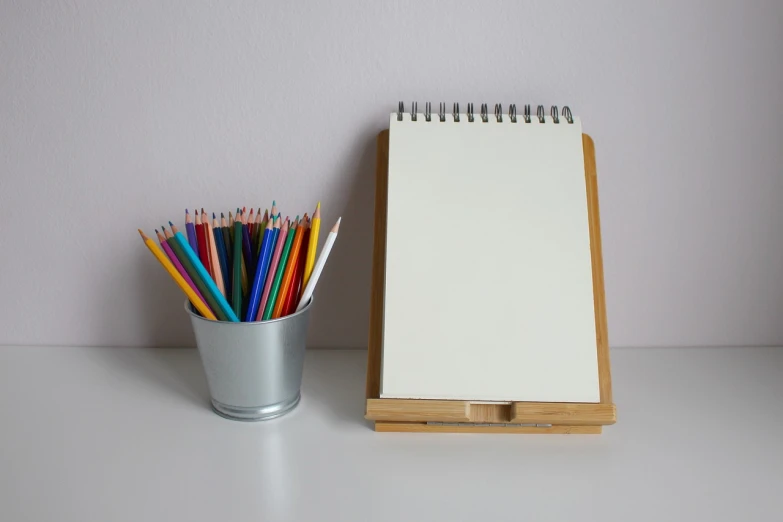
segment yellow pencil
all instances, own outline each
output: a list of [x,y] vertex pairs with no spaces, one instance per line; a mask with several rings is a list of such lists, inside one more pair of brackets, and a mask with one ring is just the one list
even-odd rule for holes
[[321,218],[320,205],[319,201],[312,217],[311,228],[307,253],[306,257],[304,274],[302,284],[302,293],[308,283],[314,267],[319,236]]
[[212,312],[199,296],[195,293],[164,253],[156,244],[139,229],[138,231],[144,242],[148,248],[181,289],[202,315],[204,318],[211,320],[218,320]]

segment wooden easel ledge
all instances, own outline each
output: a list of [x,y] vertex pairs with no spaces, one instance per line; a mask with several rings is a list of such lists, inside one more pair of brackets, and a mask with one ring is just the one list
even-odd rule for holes
[[388,177],[389,130],[379,133],[377,144],[375,210],[372,285],[366,390],[366,418],[373,421],[375,430],[385,432],[509,433],[574,434],[601,434],[602,426],[616,423],[616,408],[613,404],[606,313],[599,211],[594,143],[587,134],[582,134],[591,249],[600,403],[555,403],[515,402],[499,404],[474,401],[440,400],[380,399],[380,394],[383,318]]

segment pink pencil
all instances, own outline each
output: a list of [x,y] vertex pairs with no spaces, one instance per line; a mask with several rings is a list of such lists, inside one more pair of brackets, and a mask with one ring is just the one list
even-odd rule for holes
[[182,265],[169,245],[165,237],[156,229],[155,232],[164,251],[180,274],[203,302],[209,307],[206,301]]
[[[287,218],[281,230],[275,246],[275,249],[264,288],[258,313],[256,317],[256,321],[262,321],[263,313],[267,302],[276,270],[280,260],[281,254],[289,228],[289,219]],[[275,226],[279,226],[276,222]]]

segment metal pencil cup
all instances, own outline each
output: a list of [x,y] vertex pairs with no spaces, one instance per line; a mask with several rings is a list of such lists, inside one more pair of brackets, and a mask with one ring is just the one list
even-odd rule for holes
[[198,348],[206,375],[213,408],[216,413],[229,419],[245,421],[260,421],[284,415],[294,409],[299,402],[310,310],[313,299],[301,311],[278,319],[261,322],[238,323],[207,320],[194,313],[186,300],[185,307],[190,316]]

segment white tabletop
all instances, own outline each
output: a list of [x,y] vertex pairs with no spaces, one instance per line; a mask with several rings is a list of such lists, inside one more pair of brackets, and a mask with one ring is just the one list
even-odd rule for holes
[[197,352],[191,349],[0,347],[0,521],[124,521],[181,520],[191,522],[223,520],[338,521],[465,520],[600,521],[748,520],[779,517],[783,506],[783,348],[657,349],[612,350],[612,361],[618,424],[605,428],[603,435],[386,434],[373,432],[363,418],[365,351],[309,351],[300,406],[285,418],[254,424],[229,421],[210,412],[208,393]]

